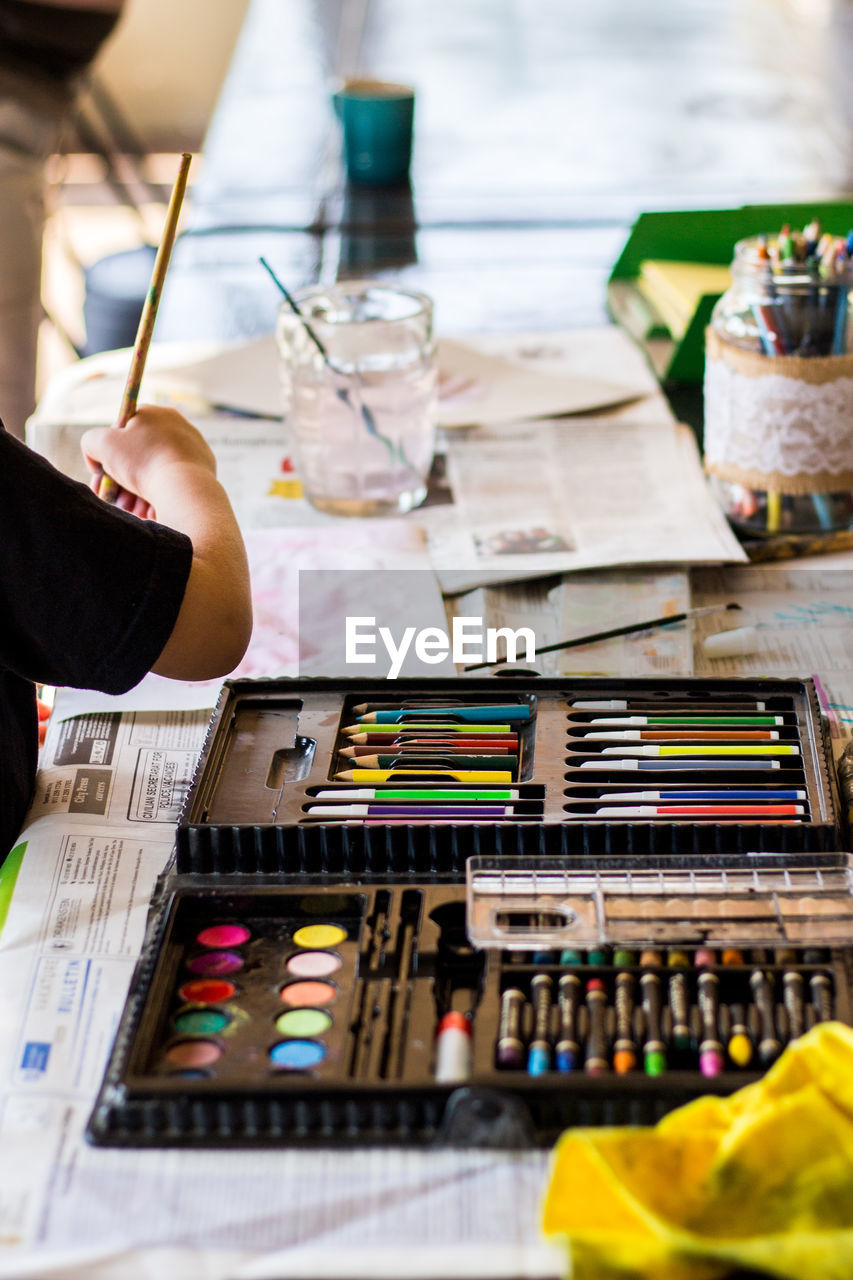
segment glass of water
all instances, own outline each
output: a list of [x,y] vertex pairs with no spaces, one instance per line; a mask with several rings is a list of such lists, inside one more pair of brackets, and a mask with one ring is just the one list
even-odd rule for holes
[[280,310],[277,329],[285,407],[295,462],[306,498],[318,509],[339,516],[384,516],[407,512],[424,501],[435,445],[437,413],[437,380],[431,299],[424,295],[372,282],[355,281],[308,288],[295,294],[299,315],[285,302]]

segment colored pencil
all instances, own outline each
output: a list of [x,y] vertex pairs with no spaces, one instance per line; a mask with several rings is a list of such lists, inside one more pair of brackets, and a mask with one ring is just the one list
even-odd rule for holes
[[415,760],[422,760],[430,769],[445,765],[449,768],[476,769],[502,769],[513,770],[517,769],[518,757],[513,755],[488,756],[483,754],[444,753],[439,751],[430,753],[415,752],[382,754],[359,756],[355,762],[358,768],[377,769],[391,769],[400,764],[411,768]]
[[463,735],[442,734],[439,730],[434,734],[416,731],[415,733],[390,733],[386,731],[373,733],[361,733],[349,736],[349,745],[361,747],[381,747],[386,750],[396,745],[420,745],[435,746],[446,745],[465,749],[486,746],[495,751],[502,749],[517,749],[520,740],[518,734],[506,734],[498,733],[481,736],[467,733]]
[[371,783],[381,783],[409,777],[415,778],[434,777],[441,781],[454,781],[462,783],[511,783],[513,779],[511,771],[457,770],[449,769],[443,770],[408,768],[377,770],[355,768],[335,773],[335,780]]
[[702,755],[709,756],[749,756],[753,755],[800,756],[800,750],[798,746],[787,744],[755,745],[747,744],[736,744],[731,746],[703,745],[646,745],[634,747],[615,746],[602,748],[602,755],[623,756],[685,757]]
[[[164,229],[155,259],[148,291],[146,295],[136,335],[133,354],[116,423],[116,427],[123,428],[136,412],[139,393],[162,291],[176,235],[178,221],[186,188],[191,155],[183,152],[168,206]],[[105,502],[115,504],[122,490],[112,478],[103,473],[99,480],[98,494]]]
[[497,734],[504,735],[512,732],[513,726],[507,723],[488,725],[483,724],[467,725],[449,722],[435,722],[421,723],[407,722],[403,728],[399,724],[375,725],[367,732],[362,724],[345,726],[341,730],[342,734],[355,738],[363,733],[395,735],[405,732],[423,734],[434,733],[444,735],[466,734],[475,736]]
[[519,792],[517,788],[481,789],[465,789],[403,788],[370,787],[352,789],[320,790],[311,800],[362,800],[373,799],[384,802],[391,801],[414,801],[425,799],[431,802],[442,801],[492,801],[497,802],[515,800],[519,799]]
[[360,712],[358,707],[353,708],[360,724],[397,724],[406,721],[408,717],[419,717],[446,716],[451,722],[460,721],[464,723],[485,724],[506,721],[525,721],[531,719],[531,707],[527,704],[518,703],[505,705],[477,706],[392,708],[367,712]]

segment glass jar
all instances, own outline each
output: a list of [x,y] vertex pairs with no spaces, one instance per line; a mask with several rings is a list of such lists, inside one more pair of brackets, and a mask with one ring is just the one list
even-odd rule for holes
[[435,446],[437,422],[437,376],[431,300],[425,295],[367,281],[355,281],[308,288],[295,295],[299,315],[286,303],[280,308],[277,336],[285,404],[285,421],[289,428],[296,466],[306,498],[317,508],[330,514],[350,516],[385,516],[407,512],[424,501]]
[[706,338],[704,462],[712,489],[734,528],[752,537],[789,533],[814,533],[849,528],[853,521],[853,313],[847,306],[853,266],[844,249],[829,262],[817,255],[801,260],[786,256],[787,244],[758,235],[741,241],[735,247],[731,286],[715,306]]

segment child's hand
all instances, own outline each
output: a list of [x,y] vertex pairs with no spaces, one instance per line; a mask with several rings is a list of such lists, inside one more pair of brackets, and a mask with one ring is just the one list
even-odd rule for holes
[[216,466],[213,453],[200,433],[177,411],[165,407],[142,406],[123,428],[92,428],[83,435],[81,445],[87,465],[93,473],[92,488],[97,493],[102,474],[110,476],[122,490],[115,504],[142,518],[154,518],[157,490],[168,469],[175,465],[198,467],[215,476]]

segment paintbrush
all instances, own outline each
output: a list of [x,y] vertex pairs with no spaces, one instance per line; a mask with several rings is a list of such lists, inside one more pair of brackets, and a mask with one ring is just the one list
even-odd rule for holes
[[[160,299],[176,235],[177,225],[186,188],[191,155],[183,152],[167,211],[165,226],[155,259],[148,291],[143,306],[135,341],[133,354],[115,427],[123,428],[136,412],[139,393]],[[105,501],[115,505],[122,491],[112,478],[102,473],[99,479],[97,493]]]
[[[622,636],[676,624],[692,618],[715,612],[726,610],[738,610],[742,607],[735,602],[724,605],[715,605],[687,610],[679,613],[668,615],[557,642],[534,650],[534,656],[555,651],[591,644]],[[494,666],[507,662],[507,656],[491,662],[478,663],[466,666],[463,670],[470,671]]]

